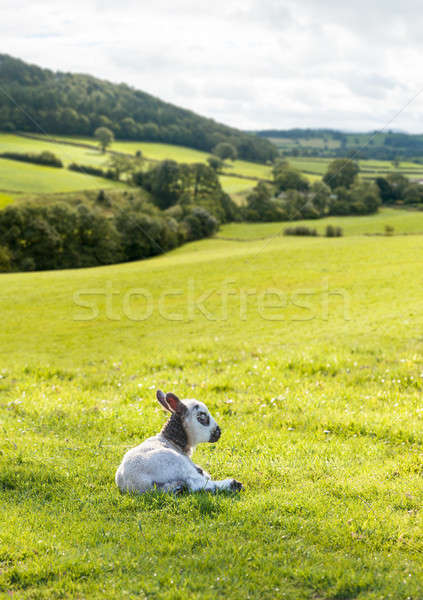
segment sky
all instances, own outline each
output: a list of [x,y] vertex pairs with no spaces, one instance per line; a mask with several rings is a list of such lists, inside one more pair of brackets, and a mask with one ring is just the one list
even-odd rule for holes
[[391,129],[419,133],[423,132],[423,73],[419,68],[423,50],[423,12],[417,0],[356,0],[352,1],[332,0],[216,0],[212,3],[199,0],[75,0],[66,3],[59,0],[0,0],[0,52],[55,70],[87,73],[116,82],[123,82],[175,104],[235,127],[251,130],[274,128],[319,127],[356,131]]

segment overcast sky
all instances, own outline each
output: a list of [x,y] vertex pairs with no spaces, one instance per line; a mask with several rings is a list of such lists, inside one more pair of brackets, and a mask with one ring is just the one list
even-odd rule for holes
[[55,70],[85,72],[117,82],[124,82],[171,102],[228,124],[245,129],[308,127],[327,127],[358,131],[383,128],[394,118],[389,128],[423,133],[423,91],[414,101],[410,102],[423,88],[423,73],[420,68],[423,48],[423,11],[418,0],[324,0],[215,0],[212,5],[204,0],[97,0],[75,0],[66,3],[55,0],[0,0],[0,51]]

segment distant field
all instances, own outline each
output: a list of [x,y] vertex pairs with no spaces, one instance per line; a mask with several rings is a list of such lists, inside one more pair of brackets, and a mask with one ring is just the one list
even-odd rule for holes
[[219,177],[222,186],[225,191],[229,194],[240,192],[251,189],[258,183],[256,181],[223,175]]
[[126,184],[74,172],[68,170],[42,166],[4,159],[0,159],[0,188],[1,192],[18,192],[35,194],[40,193],[71,192],[81,190],[127,188]]
[[[120,184],[109,182],[105,184],[104,180],[63,170],[59,172],[46,171],[44,167],[28,165],[22,168],[22,163],[14,164],[14,169],[2,162],[0,166],[0,190],[29,193],[50,193],[72,191],[79,189],[95,189],[115,187]],[[0,152],[10,151],[23,152],[40,152],[44,150],[52,151],[67,165],[73,161],[84,165],[105,166],[108,159],[108,154],[102,154],[97,148],[97,141],[92,138],[61,136],[55,136],[56,143],[42,135],[36,140],[10,134],[0,134]],[[133,154],[140,150],[146,159],[157,160],[172,159],[178,162],[207,162],[208,153],[180,146],[147,142],[117,141],[112,144],[111,150]],[[225,191],[233,196],[254,187],[257,183],[254,179],[250,180],[227,176],[227,174],[237,175],[266,180],[272,180],[272,166],[237,160],[227,162],[220,180]],[[362,160],[359,161],[362,179],[373,179],[378,176],[386,174],[395,170],[411,178],[423,178],[423,165],[402,161],[397,169],[390,161]],[[326,171],[331,158],[314,158],[292,157],[288,161],[298,169],[312,182],[320,180]],[[92,148],[84,148],[59,142],[70,141],[92,145]],[[32,186],[31,173],[34,177]]]
[[283,230],[290,225],[305,225],[316,229],[318,233],[323,234],[328,224],[342,227],[345,236],[351,236],[362,235],[368,233],[384,233],[385,225],[393,226],[395,233],[423,233],[423,211],[411,211],[383,208],[376,215],[353,217],[330,217],[313,221],[296,221],[292,223],[287,222],[269,223],[255,223],[251,224],[241,223],[234,223],[222,226],[218,234],[218,238],[226,238],[251,240],[269,237],[283,234]]
[[[44,136],[38,136],[40,139],[27,138],[10,134],[0,134],[0,152],[12,151],[17,152],[30,152],[37,153],[48,150],[57,155],[65,165],[75,162],[83,165],[98,166],[106,166],[109,155],[103,154],[96,149],[97,143],[93,138],[87,138],[60,136],[54,136],[54,140],[69,141],[93,145],[93,149],[80,147],[51,141]],[[119,142],[112,143],[111,150],[133,154],[140,150],[146,159],[157,160],[171,159],[180,162],[192,163],[197,162],[207,162],[208,153],[180,146],[142,142]],[[271,179],[271,167],[244,161],[236,161],[225,168],[232,174],[238,173],[247,176],[267,179]],[[254,187],[257,182],[222,175],[220,179],[224,190],[230,194]],[[91,183],[89,187],[85,186],[84,189],[105,188],[104,179],[99,187],[97,179],[90,177]],[[0,189],[21,189],[20,185],[8,188],[3,184],[0,177]],[[42,192],[49,191],[50,178],[43,187]],[[67,191],[67,189],[58,190],[56,183],[50,192]],[[36,190],[29,190],[25,187],[25,191],[36,193]],[[12,173],[9,179],[13,179]],[[37,190],[41,187],[37,185]]]
[[[363,160],[358,161],[360,168],[360,176],[364,179],[373,179],[378,176],[382,176],[394,172],[398,172],[410,178],[423,178],[423,165],[409,162],[400,162],[398,167],[394,166],[391,161]],[[319,179],[325,173],[332,158],[289,157],[289,162],[295,167],[306,174],[312,174]]]
[[[210,153],[205,152],[181,146],[167,144],[144,142],[122,141],[115,141],[108,149],[133,154],[140,149],[146,159],[161,160],[170,159],[180,162],[192,163],[195,162],[205,162],[210,155]],[[261,178],[271,178],[271,166],[239,160],[234,161],[228,161],[224,169],[232,173]],[[66,141],[73,141],[96,145],[96,140],[92,138],[84,138],[60,136],[55,136],[55,139]]]
[[[291,150],[295,148],[324,149],[330,149],[339,148],[341,144],[340,140],[335,136],[328,132],[318,137],[313,136],[300,138],[288,137],[269,137],[268,139],[279,148],[285,150]],[[359,133],[355,134],[346,134],[346,146],[349,150],[362,147],[383,146],[386,137],[385,133]]]
[[10,134],[0,134],[0,153],[5,152],[18,152],[39,153],[43,151],[50,151],[57,155],[65,165],[75,162],[85,165],[96,166],[103,166],[107,160],[108,157],[97,150],[82,148],[70,145],[60,144],[50,141],[46,138],[38,140]]

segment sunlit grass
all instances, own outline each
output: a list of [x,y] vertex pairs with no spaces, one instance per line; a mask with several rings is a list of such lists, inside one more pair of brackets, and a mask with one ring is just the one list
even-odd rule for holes
[[312,221],[279,222],[271,223],[233,223],[222,226],[217,236],[239,239],[255,239],[282,234],[285,228],[293,224],[310,226],[316,229],[320,235],[324,235],[327,225],[333,225],[342,228],[344,235],[350,236],[368,234],[385,234],[385,226],[393,226],[395,234],[404,234],[423,233],[423,211],[411,211],[383,208],[375,215],[352,217],[328,217]]
[[8,192],[19,192],[35,194],[62,192],[69,192],[81,190],[122,188],[123,189],[127,188],[126,184],[78,173],[62,168],[56,168],[43,166],[11,160],[4,159],[0,159],[0,188]]
[[[95,269],[0,276],[0,474],[0,562],[0,593],[21,598],[134,598],[183,599],[248,598],[400,600],[420,598],[423,581],[421,558],[423,549],[422,484],[423,299],[421,291],[423,236],[368,237],[359,235],[398,215],[397,227],[414,228],[406,212],[389,211],[374,217],[344,219],[345,239],[282,238],[236,242],[214,239],[193,243],[151,260]],[[200,494],[175,498],[154,494],[143,497],[121,496],[113,483],[114,471],[126,449],[158,431],[166,418],[153,397],[157,387],[206,402],[224,430],[217,445],[199,447],[194,459],[215,477],[235,476],[245,484],[246,491],[238,496]],[[238,226],[237,236],[247,238],[261,226],[249,225]],[[99,310],[90,321],[88,303]],[[86,306],[75,305],[76,291]],[[147,300],[152,311],[146,319]],[[409,213],[418,221],[422,213]]]

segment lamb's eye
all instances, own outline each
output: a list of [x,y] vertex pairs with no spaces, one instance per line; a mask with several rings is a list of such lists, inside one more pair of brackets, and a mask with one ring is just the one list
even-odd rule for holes
[[208,426],[210,422],[210,419],[208,415],[204,413],[200,413],[197,417],[198,422],[205,426]]

